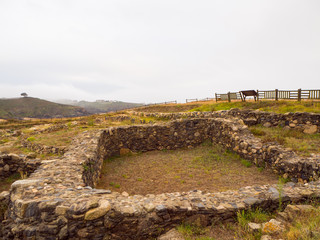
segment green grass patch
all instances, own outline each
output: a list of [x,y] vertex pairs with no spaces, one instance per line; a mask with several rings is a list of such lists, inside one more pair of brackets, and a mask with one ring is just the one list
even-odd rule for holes
[[242,165],[246,167],[251,167],[252,165],[252,163],[250,161],[243,159],[242,158],[241,163]]
[[206,232],[205,228],[196,225],[186,224],[182,224],[177,227],[177,231],[181,233],[186,239],[191,239],[191,237],[198,236],[206,233]]
[[236,235],[238,238],[236,239],[245,239],[260,240],[262,233],[261,231],[255,232],[251,232],[248,227],[248,223],[252,222],[257,223],[261,223],[269,221],[273,216],[273,214],[264,211],[259,208],[257,208],[257,209],[245,211],[243,210],[238,212],[237,215],[236,219],[239,225],[238,226],[236,230]]
[[243,227],[247,226],[247,225],[249,222],[262,223],[267,221],[271,219],[273,215],[271,213],[261,210],[263,209],[258,208],[257,209],[245,211],[243,210],[238,212],[237,215],[237,220],[239,224]]
[[114,183],[115,182],[110,182],[109,185],[116,188],[120,188],[120,184]]

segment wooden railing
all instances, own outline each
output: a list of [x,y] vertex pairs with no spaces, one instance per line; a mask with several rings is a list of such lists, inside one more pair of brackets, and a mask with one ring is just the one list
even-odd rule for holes
[[[287,100],[298,100],[298,101],[310,99],[311,100],[319,100],[320,98],[320,90],[304,90],[300,89],[296,90],[280,90],[277,89],[273,90],[257,90],[257,99],[259,100],[263,99],[276,100],[276,101],[280,99]],[[227,101],[231,102],[233,100],[241,100],[241,93],[239,92],[229,92],[225,94],[220,94],[216,93],[215,95],[216,101]]]

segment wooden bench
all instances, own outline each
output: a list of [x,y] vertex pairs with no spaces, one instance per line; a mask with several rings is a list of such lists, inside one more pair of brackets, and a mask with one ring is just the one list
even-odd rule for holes
[[257,91],[253,90],[247,90],[243,91],[240,91],[242,101],[245,101],[247,96],[253,96],[255,101],[257,100],[258,96],[258,95]]

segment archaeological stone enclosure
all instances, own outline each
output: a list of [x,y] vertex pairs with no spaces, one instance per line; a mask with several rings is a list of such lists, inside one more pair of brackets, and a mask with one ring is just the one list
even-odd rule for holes
[[[4,166],[12,172],[19,168],[31,173],[28,178],[14,182],[9,192],[5,192],[0,195],[0,201],[9,207],[0,220],[4,219],[0,226],[0,236],[4,239],[151,239],[184,222],[199,221],[205,226],[218,222],[231,222],[238,211],[258,207],[270,210],[278,209],[280,198],[283,205],[290,202],[300,202],[310,198],[320,199],[320,187],[319,176],[320,156],[303,157],[275,143],[264,143],[250,133],[247,126],[267,123],[271,126],[279,125],[294,128],[299,128],[303,131],[311,128],[320,131],[320,114],[302,113],[279,114],[256,111],[231,110],[216,112],[168,113],[146,113],[132,112],[133,115],[152,116],[171,120],[166,123],[122,126],[82,133],[76,137],[61,159],[36,162],[26,159],[16,159],[10,155],[0,158],[0,167]],[[175,149],[196,146],[207,140],[222,145],[258,166],[270,168],[280,175],[293,180],[279,189],[277,185],[249,186],[233,191],[206,193],[196,190],[181,192],[141,195],[131,195],[95,188],[98,181],[104,159],[117,155],[124,149],[134,152],[141,152],[166,149]]]

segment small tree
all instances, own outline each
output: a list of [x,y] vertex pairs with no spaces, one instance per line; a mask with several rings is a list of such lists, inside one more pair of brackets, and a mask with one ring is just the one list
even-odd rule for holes
[[25,93],[21,93],[21,96],[26,97],[28,96],[28,94],[24,92]]

